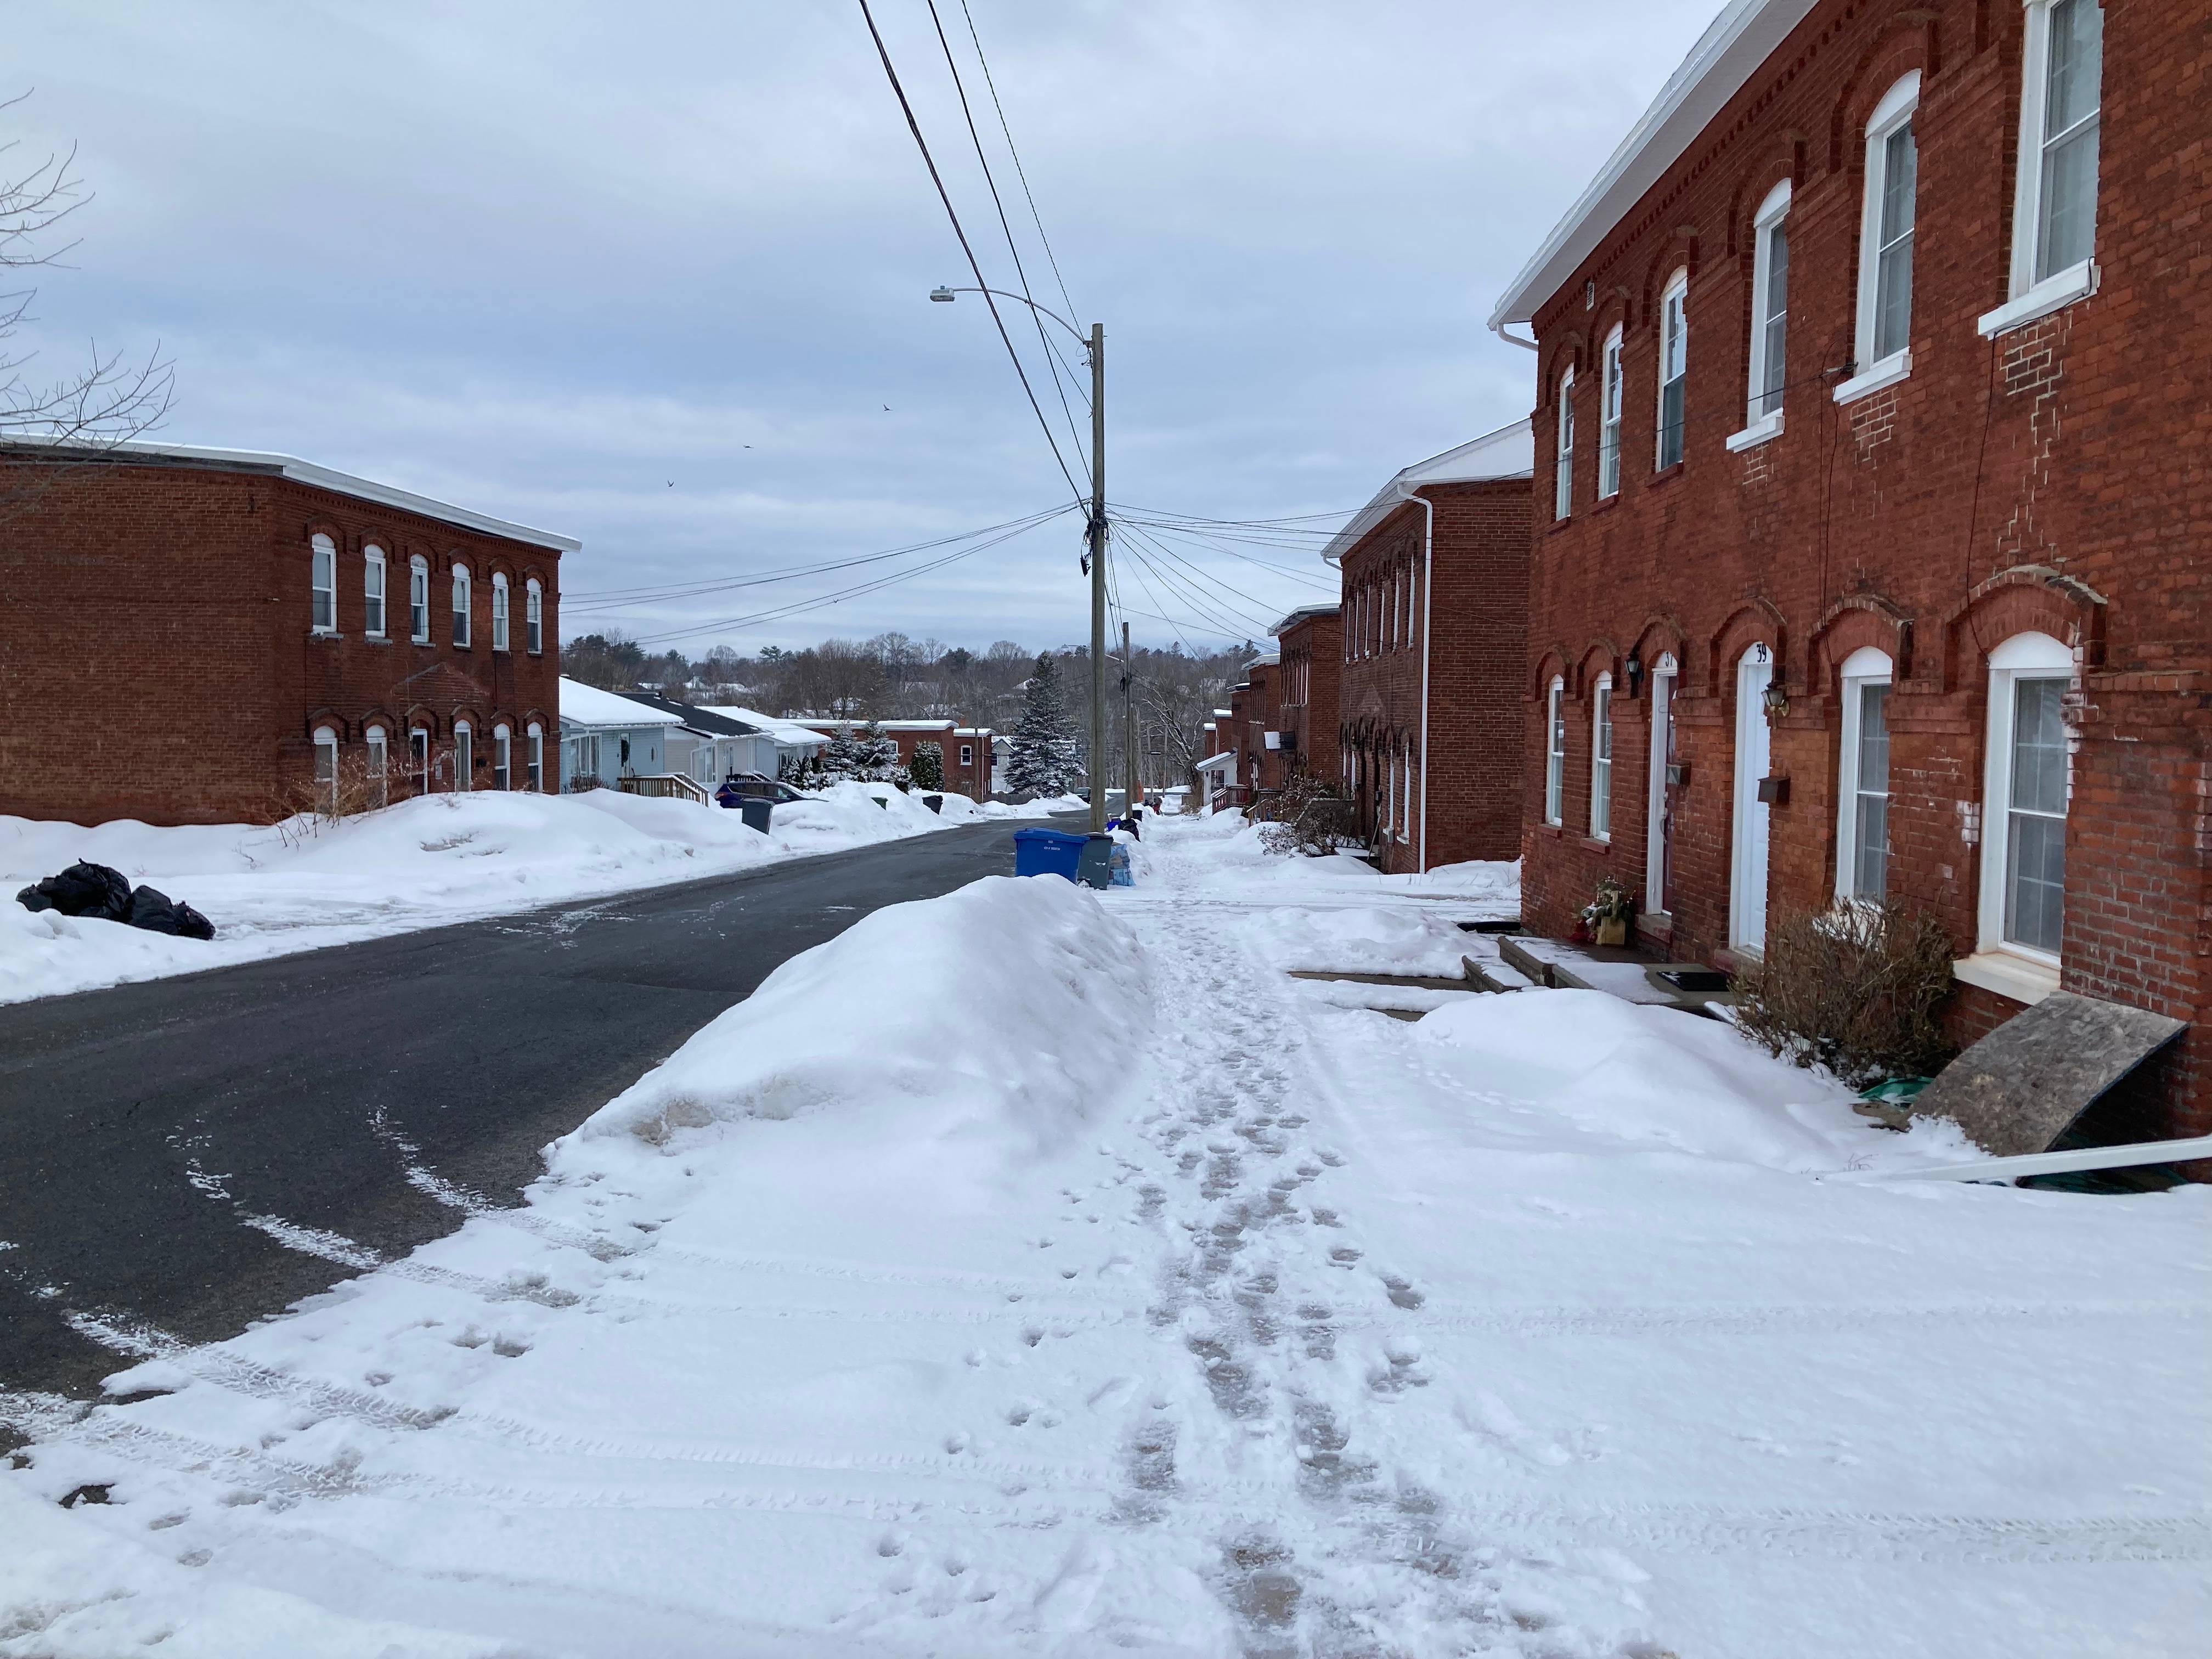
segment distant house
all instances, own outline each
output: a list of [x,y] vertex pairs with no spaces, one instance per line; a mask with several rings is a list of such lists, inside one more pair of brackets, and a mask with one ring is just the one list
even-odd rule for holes
[[604,690],[564,677],[559,682],[561,750],[561,788],[564,793],[599,787],[619,787],[622,778],[664,777],[667,772],[667,751],[672,735],[684,724],[680,716],[649,708],[621,694]]
[[711,792],[732,774],[760,773],[773,778],[777,774],[778,748],[775,738],[750,724],[714,710],[673,700],[653,692],[621,693],[626,700],[678,718],[682,724],[669,732],[665,750],[669,771],[684,774]]
[[[963,727],[951,719],[878,720],[876,726],[897,746],[900,765],[910,767],[916,750],[925,742],[936,743],[941,750],[945,787],[981,802],[988,799],[993,790],[993,733],[989,728]],[[832,730],[850,734],[865,730],[867,720],[841,718],[828,723]]]
[[1339,687],[1342,653],[1340,605],[1329,603],[1296,609],[1274,626],[1280,657],[1279,714],[1281,757],[1286,773],[1303,772],[1315,778],[1333,782],[1340,776]]
[[759,769],[772,777],[821,753],[830,740],[828,733],[797,721],[772,716],[747,707],[724,704],[702,705],[705,712],[737,720],[773,738],[776,749],[775,763]]

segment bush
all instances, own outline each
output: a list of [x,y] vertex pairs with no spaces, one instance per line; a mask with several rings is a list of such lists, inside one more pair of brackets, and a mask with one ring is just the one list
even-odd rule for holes
[[1287,855],[1326,856],[1352,839],[1352,805],[1331,786],[1305,773],[1295,774],[1281,789],[1248,808],[1248,817],[1264,822],[1261,840],[1267,852]]
[[1951,988],[1953,951],[1949,935],[1932,917],[1898,904],[1842,904],[1828,911],[1791,914],[1769,929],[1765,961],[1736,981],[1738,1024],[1773,1054],[1802,1066],[1824,1065],[1849,1086],[1862,1087],[1886,1077],[1930,1075],[1956,1052],[1936,1022],[1936,1009]]
[[943,747],[936,742],[924,741],[917,744],[908,770],[913,787],[927,791],[941,791],[944,787]]

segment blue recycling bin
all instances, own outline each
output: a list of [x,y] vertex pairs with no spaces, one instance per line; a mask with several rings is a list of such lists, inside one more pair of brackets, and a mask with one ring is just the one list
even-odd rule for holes
[[1077,880],[1079,860],[1088,837],[1045,828],[1026,828],[1015,831],[1017,876],[1056,875],[1073,882]]

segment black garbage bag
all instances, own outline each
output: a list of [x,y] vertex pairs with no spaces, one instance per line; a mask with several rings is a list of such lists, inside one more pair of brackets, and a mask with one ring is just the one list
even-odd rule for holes
[[128,923],[136,927],[167,935],[210,940],[215,933],[210,920],[187,903],[173,900],[149,886],[141,884],[131,895]]
[[129,919],[132,897],[131,884],[118,870],[88,862],[80,862],[19,892],[17,900],[33,911],[55,910],[67,915],[124,921]]

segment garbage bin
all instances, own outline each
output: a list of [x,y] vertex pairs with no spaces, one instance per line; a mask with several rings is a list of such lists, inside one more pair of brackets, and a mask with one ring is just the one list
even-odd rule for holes
[[1043,828],[1026,828],[1015,831],[1017,876],[1056,875],[1072,882],[1077,879],[1078,864],[1089,837]]
[[767,799],[756,797],[747,797],[742,800],[740,808],[744,826],[766,833],[769,830],[774,802]]
[[1079,855],[1076,878],[1079,883],[1103,890],[1110,884],[1111,856],[1116,847],[1109,836],[1103,834],[1086,836]]

